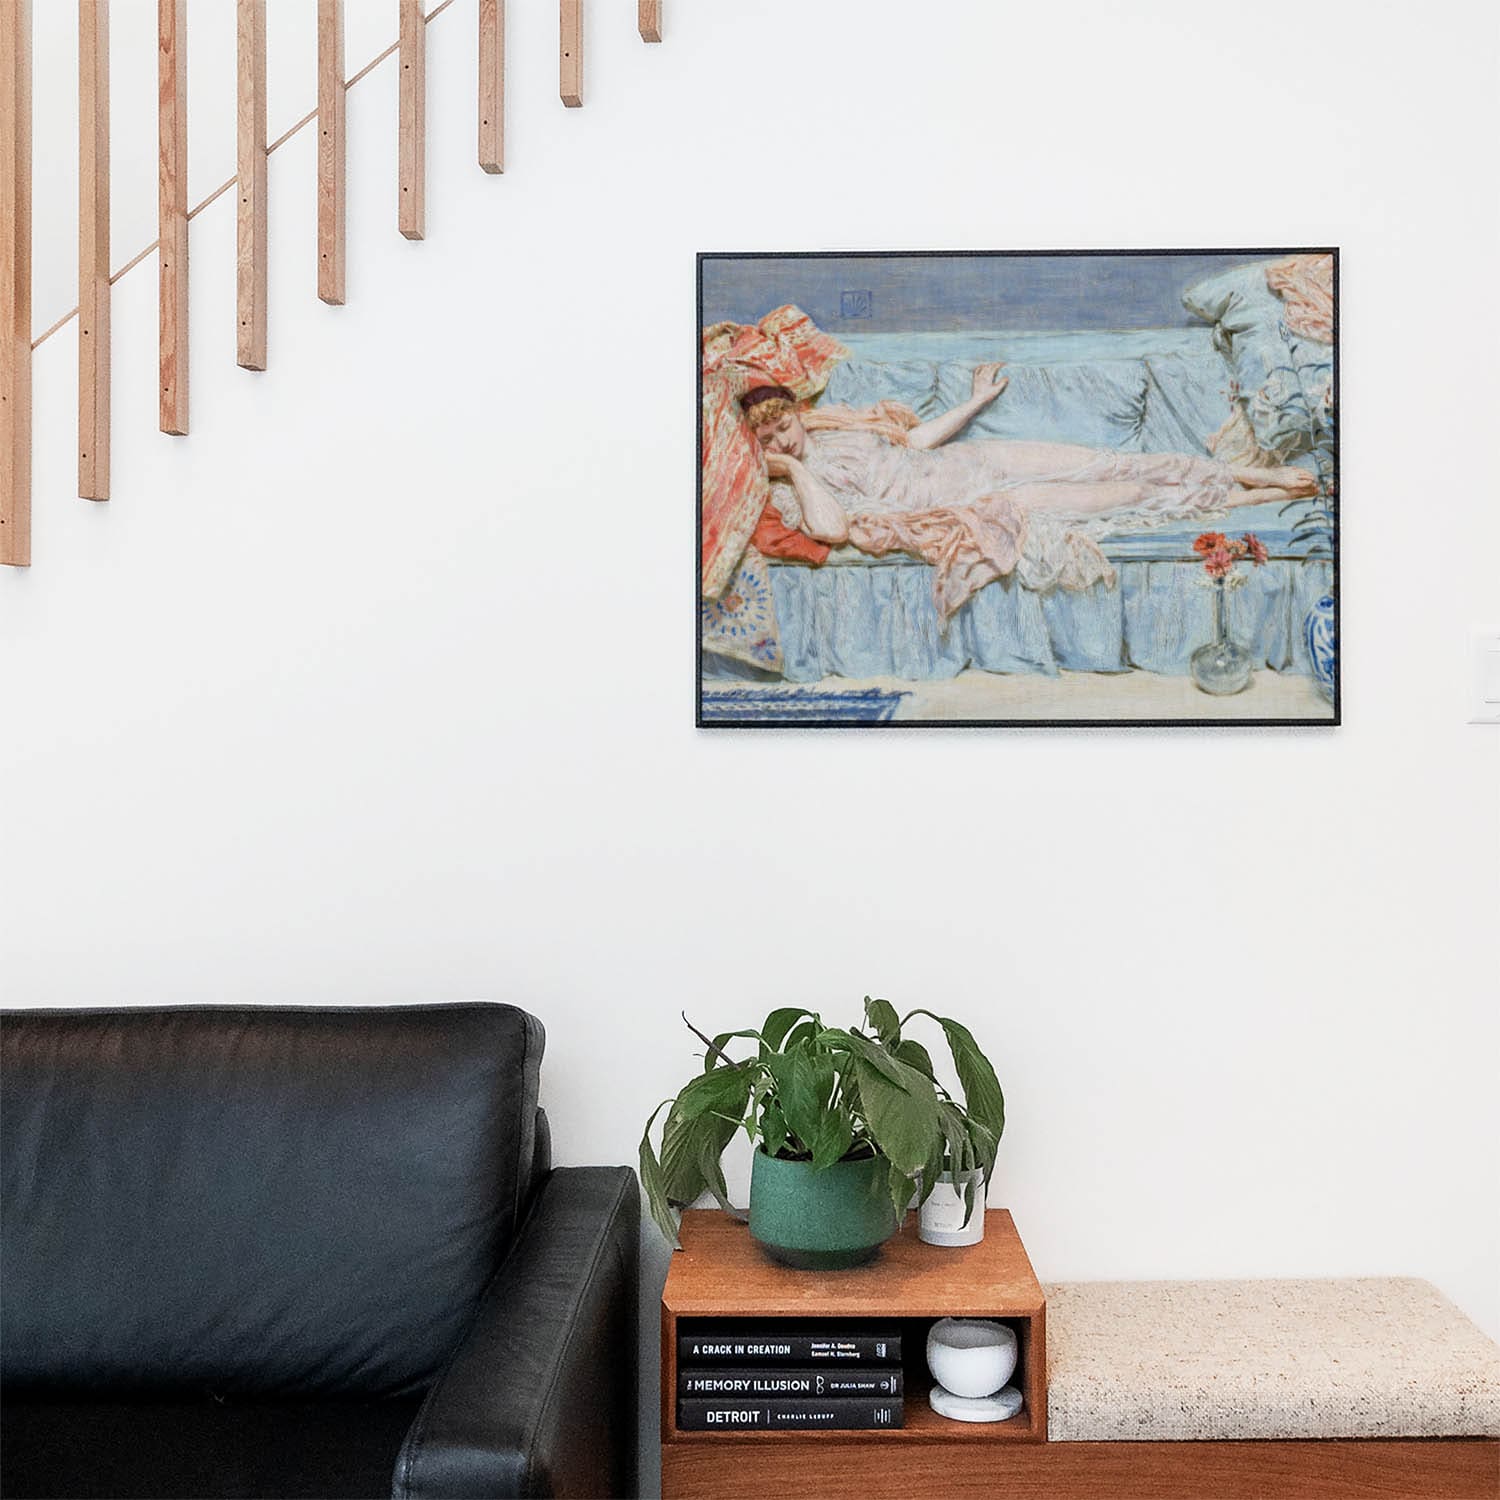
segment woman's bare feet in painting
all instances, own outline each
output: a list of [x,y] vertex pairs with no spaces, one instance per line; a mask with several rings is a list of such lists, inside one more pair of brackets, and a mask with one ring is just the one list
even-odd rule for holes
[[1289,465],[1273,470],[1275,486],[1289,491],[1295,498],[1304,498],[1316,495],[1318,486],[1316,477],[1307,470],[1296,466]]
[[1275,486],[1258,486],[1251,488],[1245,488],[1231,494],[1224,503],[1227,508],[1232,509],[1272,502],[1284,503],[1293,500],[1303,498],[1316,491],[1301,489],[1295,492],[1287,488]]
[[1235,480],[1248,490],[1267,489],[1277,491],[1276,495],[1265,497],[1290,499],[1311,497],[1317,493],[1317,478],[1308,471],[1299,467],[1289,465],[1270,468],[1235,468],[1233,472]]

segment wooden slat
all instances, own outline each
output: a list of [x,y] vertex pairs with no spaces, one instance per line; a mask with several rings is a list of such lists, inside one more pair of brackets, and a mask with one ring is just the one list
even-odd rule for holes
[[[789,1497],[816,1493],[820,1500],[1098,1500],[1428,1500],[1493,1500],[1500,1491],[1500,1443],[1468,1438],[1199,1441],[1075,1441],[1028,1443],[998,1441],[1003,1423],[936,1438],[902,1429],[870,1435],[830,1430],[780,1433],[757,1444],[754,1433],[714,1433],[699,1441],[662,1444],[662,1493],[666,1500],[727,1500],[747,1494],[746,1475],[754,1474],[755,1492]],[[907,1413],[918,1398],[907,1396]]]
[[643,41],[650,43],[658,43],[662,42],[661,29],[661,0],[638,0],[638,29]]
[[266,14],[265,0],[237,0],[237,363],[250,370],[265,370],[267,360],[267,306],[268,284]]
[[343,306],[345,299],[345,170],[346,152],[345,129],[344,29],[342,0],[318,0],[318,232],[318,297],[326,303]]
[[582,106],[582,65],[583,31],[582,0],[560,0],[560,95],[564,106],[574,108]]
[[400,21],[398,50],[400,66],[399,99],[399,185],[398,226],[401,234],[411,240],[421,240],[425,233],[425,124],[425,21],[421,0],[399,0]]
[[30,0],[4,0],[0,5],[0,476],[0,564],[24,566],[30,564],[31,472],[31,105]]
[[108,0],[79,0],[79,226],[78,423],[78,494],[85,499],[107,500],[110,486],[111,346],[109,85]]
[[188,224],[186,97],[186,0],[158,0],[159,84],[158,110],[159,164],[159,423],[161,431],[179,436],[188,433]]
[[504,0],[479,0],[478,159],[480,167],[487,173],[503,172],[504,114],[504,46],[505,12]]

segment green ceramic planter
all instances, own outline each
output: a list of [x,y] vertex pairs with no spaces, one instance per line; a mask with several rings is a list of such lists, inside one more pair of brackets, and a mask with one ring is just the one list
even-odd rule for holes
[[808,1162],[782,1161],[757,1150],[753,1155],[749,1209],[749,1231],[774,1259],[799,1269],[844,1269],[868,1262],[899,1226],[888,1188],[888,1162],[884,1156],[838,1163],[816,1172]]

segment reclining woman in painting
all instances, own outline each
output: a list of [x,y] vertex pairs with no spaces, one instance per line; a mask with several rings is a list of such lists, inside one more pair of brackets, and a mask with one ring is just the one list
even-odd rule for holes
[[802,414],[792,393],[780,385],[755,386],[742,397],[741,406],[761,448],[770,478],[788,482],[777,486],[776,506],[785,524],[826,545],[853,543],[868,550],[889,550],[889,545],[867,546],[868,527],[851,526],[851,519],[961,512],[967,508],[1006,502],[1012,515],[1053,518],[1089,527],[1107,517],[1110,527],[1135,528],[1207,516],[1240,506],[1305,497],[1317,490],[1314,478],[1300,467],[1245,468],[1187,454],[1126,452],[1053,442],[976,439],[948,444],[976,414],[998,398],[1008,383],[996,363],[976,368],[969,399],[920,424],[909,413],[895,442],[866,423],[844,424],[815,411]]

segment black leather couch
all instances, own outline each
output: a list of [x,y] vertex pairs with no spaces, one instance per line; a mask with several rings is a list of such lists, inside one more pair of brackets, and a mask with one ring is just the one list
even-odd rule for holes
[[508,1005],[466,1004],[372,1009],[200,1008],[7,1012],[0,1016],[0,1257],[0,1489],[6,1497],[183,1496],[374,1497],[623,1496],[635,1493],[639,1194],[628,1168],[551,1168],[547,1123],[537,1104],[542,1025]]

